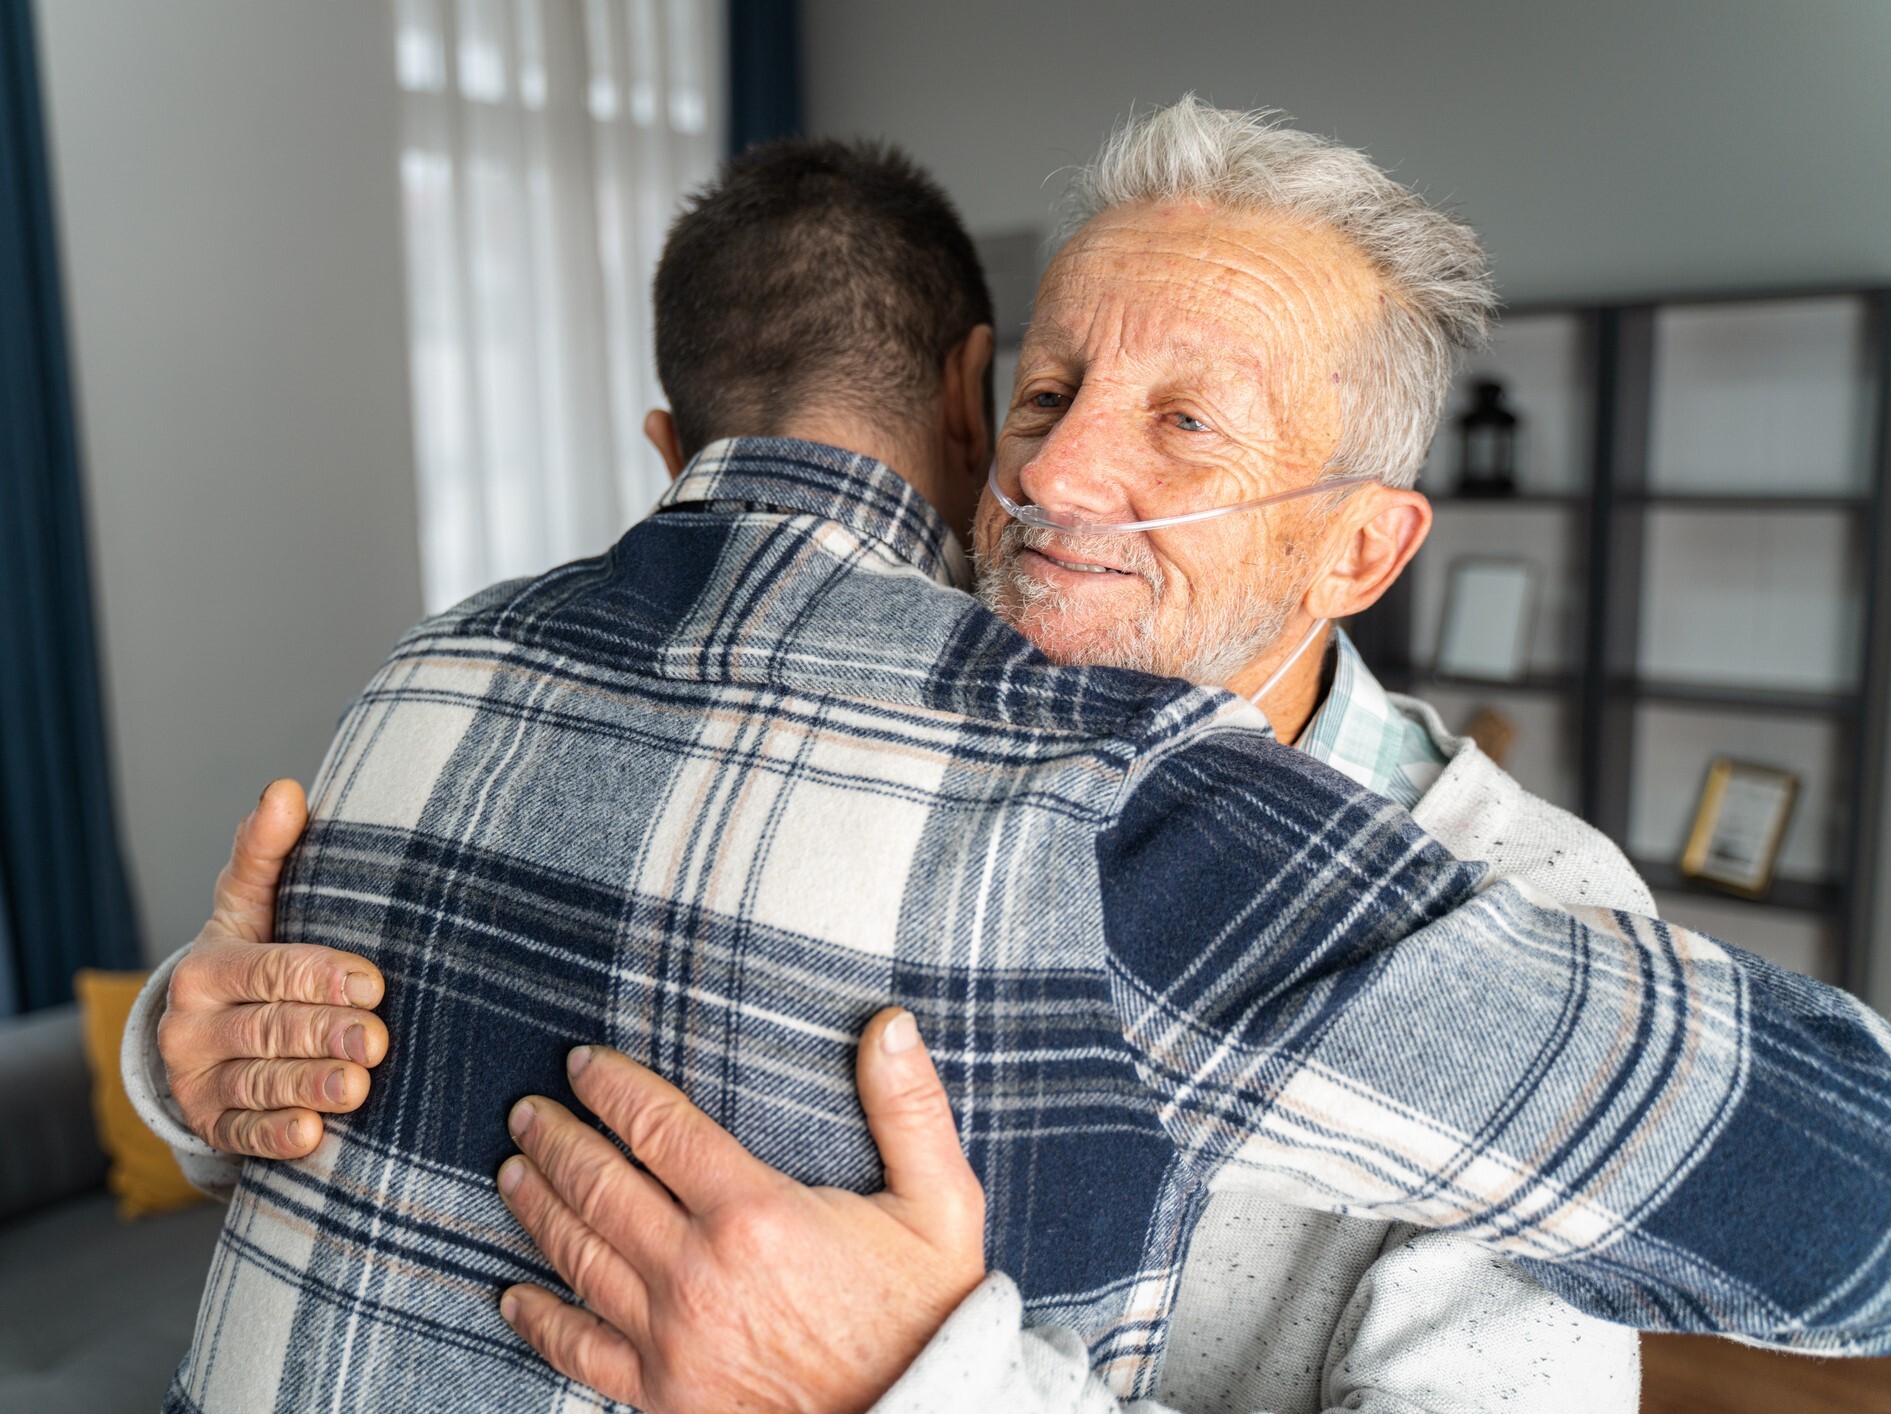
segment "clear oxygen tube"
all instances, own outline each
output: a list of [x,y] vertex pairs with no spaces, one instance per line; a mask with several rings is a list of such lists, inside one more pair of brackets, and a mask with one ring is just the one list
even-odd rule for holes
[[1330,621],[1325,619],[1315,619],[1299,644],[1289,656],[1248,700],[1259,706],[1307,651]]
[[1111,523],[1088,521],[1072,513],[1018,502],[1009,497],[998,484],[997,465],[994,460],[988,475],[988,488],[999,505],[1018,523],[1035,528],[1082,536],[1129,534],[1200,522],[1234,513],[1257,509],[1302,497],[1367,483],[1378,478],[1368,475],[1354,475],[1325,480],[1252,500],[1197,511],[1145,520]]

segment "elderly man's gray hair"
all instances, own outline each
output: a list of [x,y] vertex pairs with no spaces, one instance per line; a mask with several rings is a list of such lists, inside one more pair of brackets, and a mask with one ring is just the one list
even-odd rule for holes
[[1065,236],[1105,209],[1142,202],[1191,199],[1234,210],[1265,212],[1332,229],[1347,238],[1376,269],[1385,285],[1384,314],[1363,332],[1341,372],[1341,439],[1326,469],[1332,474],[1370,474],[1396,487],[1414,484],[1447,396],[1456,351],[1483,348],[1498,303],[1483,249],[1474,232],[1386,175],[1364,153],[1283,125],[1279,113],[1217,110],[1191,94],[1173,105],[1130,118],[1115,131],[1092,163],[1079,170],[1066,197]]

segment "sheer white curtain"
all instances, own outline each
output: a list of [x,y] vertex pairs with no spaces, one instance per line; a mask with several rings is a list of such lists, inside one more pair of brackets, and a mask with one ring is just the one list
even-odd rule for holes
[[443,609],[484,585],[602,550],[651,505],[665,483],[663,467],[640,433],[644,412],[662,402],[652,360],[649,284],[666,227],[682,194],[709,176],[721,147],[722,0],[394,0],[399,78],[405,106],[402,163],[412,378],[425,597],[429,613]]

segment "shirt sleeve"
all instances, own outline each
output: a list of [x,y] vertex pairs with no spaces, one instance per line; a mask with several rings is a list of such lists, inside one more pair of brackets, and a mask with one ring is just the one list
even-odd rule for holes
[[[1636,1414],[1641,1386],[1637,1333],[1569,1310],[1510,1264],[1469,1243],[1430,1231],[1398,1226],[1348,1302],[1325,1355],[1319,1407],[1358,1414],[1427,1414],[1438,1409],[1500,1411],[1524,1406],[1537,1414]],[[967,1409],[1005,1410],[1007,1414],[1170,1414],[1203,1406],[1174,1395],[1178,1403],[1118,1401],[1091,1369],[1088,1349],[1075,1333],[1058,1327],[1024,1327],[1018,1290],[1008,1277],[993,1273],[960,1305],[871,1414],[958,1414]],[[1232,1323],[1244,1319],[1238,1303],[1227,1314]],[[1222,1392],[1213,1406],[1232,1408]]]
[[1562,1304],[1511,1263],[1448,1234],[1402,1226],[1392,1228],[1384,1251],[1360,1281],[1337,1324],[1323,1374],[1321,1408],[1371,1414],[1415,1414],[1419,1411],[1528,1409],[1533,1414],[1636,1414],[1640,1404],[1640,1340],[1635,1330],[1590,1318]]
[[1579,1310],[1638,1328],[1731,1333],[1799,1349],[1862,1355],[1891,1350],[1891,1028],[1852,998],[1689,931],[1623,912],[1561,909],[1522,885],[1453,858],[1391,804],[1257,733],[1218,731],[1140,765],[1097,851],[1104,923],[1122,1027],[1173,1141],[1200,1176],[1306,1206],[1456,1232],[1506,1254]]
[[1146,1399],[1123,1404],[1091,1370],[1088,1350],[1080,1336],[1061,1327],[1023,1327],[1020,1293],[1010,1278],[994,1273],[964,1299],[893,1387],[874,1404],[869,1414],[962,1414],[968,1410],[1002,1411],[1006,1414],[1176,1414],[1167,1407]]
[[167,958],[146,981],[129,1015],[121,1050],[121,1072],[128,1096],[141,1121],[169,1146],[188,1182],[211,1197],[228,1202],[241,1174],[242,1159],[217,1150],[199,1138],[185,1125],[182,1113],[171,1093],[156,1034],[166,1006],[171,975],[189,948],[188,944]]

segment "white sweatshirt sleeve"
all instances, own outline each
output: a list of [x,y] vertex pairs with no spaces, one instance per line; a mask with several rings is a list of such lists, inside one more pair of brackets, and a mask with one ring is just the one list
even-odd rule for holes
[[1382,1255],[1365,1273],[1334,1330],[1321,1391],[1322,1407],[1362,1414],[1450,1414],[1525,1409],[1534,1414],[1635,1414],[1641,1400],[1638,1332],[1585,1315],[1559,1300],[1510,1262],[1459,1237],[1400,1225],[1392,1228]]
[[963,1414],[967,1411],[1013,1414],[1171,1414],[1165,1407],[1150,1401],[1121,1404],[1090,1370],[1087,1346],[1074,1332],[1054,1327],[1022,1327],[1022,1302],[1013,1281],[995,1272],[969,1294],[891,1389],[873,1407],[869,1414]]
[[221,1201],[229,1200],[240,1174],[242,1159],[215,1149],[192,1133],[184,1123],[182,1113],[171,1093],[157,1041],[158,1027],[166,1007],[170,978],[178,962],[190,948],[188,944],[167,958],[148,978],[130,1013],[121,1049],[121,1071],[127,1093],[141,1121],[171,1148],[187,1180],[196,1188]]
[[[1526,1407],[1534,1414],[1633,1414],[1639,1405],[1640,1373],[1638,1334],[1582,1315],[1558,1300],[1513,1266],[1468,1242],[1431,1231],[1395,1227],[1383,1253],[1360,1280],[1325,1350],[1319,1407],[1349,1414],[1494,1414]],[[1007,1414],[1188,1414],[1251,1408],[1229,1402],[1239,1391],[1190,1387],[1200,1381],[1164,1378],[1165,1402],[1118,1402],[1090,1369],[1086,1346],[1074,1333],[1054,1327],[1023,1327],[1020,1296],[1010,1279],[994,1273],[962,1303],[871,1414],[946,1414],[950,1411],[1003,1410]],[[1239,1292],[1230,1292],[1226,1315],[1232,1328],[1245,1318]]]

